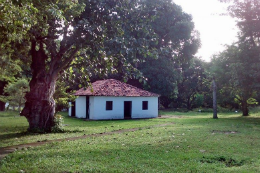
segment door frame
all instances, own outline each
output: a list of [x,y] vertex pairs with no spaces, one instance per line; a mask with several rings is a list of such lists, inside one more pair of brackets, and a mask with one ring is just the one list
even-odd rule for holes
[[124,101],[124,119],[131,119],[132,117],[132,101]]
[[86,119],[89,119],[89,96],[86,96]]
[[74,101],[72,102],[71,103],[71,117],[75,117],[76,115],[76,102]]

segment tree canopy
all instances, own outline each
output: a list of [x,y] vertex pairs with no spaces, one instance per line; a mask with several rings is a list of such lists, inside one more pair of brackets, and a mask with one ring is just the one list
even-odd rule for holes
[[[110,71],[116,70],[123,73],[136,69],[132,64],[139,61],[141,57],[157,57],[157,51],[155,47],[158,41],[157,36],[152,28],[151,21],[155,20],[156,13],[161,10],[156,6],[151,6],[149,1],[136,0],[131,2],[127,1],[114,1],[98,0],[88,1],[84,0],[72,1],[68,0],[56,1],[44,1],[32,0],[30,1],[18,2],[12,5],[21,11],[30,13],[27,17],[32,16],[29,21],[30,25],[26,28],[22,28],[24,32],[18,39],[11,40],[18,43],[22,38],[22,45],[28,45],[29,50],[27,55],[23,56],[25,62],[29,62],[31,74],[30,91],[25,95],[26,100],[25,107],[20,114],[26,117],[29,123],[29,130],[39,129],[49,132],[54,125],[55,102],[53,96],[57,80],[66,69],[75,70],[80,70],[83,75],[88,75],[83,71],[87,72],[91,68],[98,72],[108,73]],[[13,22],[14,29],[18,29],[20,25],[16,26]],[[9,41],[5,41],[4,45],[10,45]],[[12,29],[7,31],[11,33],[15,33]],[[19,19],[23,22],[23,18],[17,18],[19,24]],[[33,10],[28,10],[28,8],[33,8]],[[4,16],[8,16],[5,11]]]
[[231,16],[237,19],[237,25],[240,30],[238,34],[239,41],[230,46],[221,54],[219,58],[221,62],[221,66],[224,70],[225,76],[220,75],[223,76],[222,80],[228,77],[228,83],[226,88],[230,90],[237,103],[241,105],[244,117],[249,115],[248,106],[256,94],[256,91],[259,91],[260,87],[259,83],[260,77],[259,73],[260,67],[260,44],[259,40],[260,36],[260,5],[259,1],[251,0],[244,1],[238,0],[234,0],[232,5],[228,8]]
[[[69,89],[64,83],[64,79],[70,79],[79,85],[86,86],[88,82],[98,79],[102,73],[102,78],[114,77],[126,81],[130,79],[141,83],[144,88],[161,95],[161,103],[167,108],[171,103],[175,103],[180,107],[191,109],[197,106],[206,106],[203,102],[209,102],[207,97],[210,92],[211,77],[215,75],[215,80],[219,89],[218,97],[222,101],[221,105],[241,105],[244,115],[248,115],[248,104],[256,103],[255,97],[259,95],[259,86],[260,51],[259,47],[260,27],[260,3],[256,0],[232,0],[233,4],[229,8],[230,15],[237,19],[240,32],[238,33],[239,41],[227,47],[225,51],[215,56],[208,65],[200,60],[195,55],[200,46],[199,33],[195,30],[191,15],[184,12],[181,7],[169,0],[135,0],[131,1],[125,0],[120,1],[114,0],[65,0],[55,1],[23,0],[19,1],[3,0],[0,5],[0,37],[1,41],[0,66],[2,73],[0,77],[1,89],[8,83],[16,82],[16,78],[27,77],[31,80],[29,84],[30,90],[25,94],[26,102],[21,114],[26,117],[29,123],[29,130],[39,129],[45,131],[50,131],[55,124],[54,120],[55,106],[61,110],[62,106],[56,106],[55,98],[59,105],[65,105],[68,97],[65,92]],[[54,95],[56,86],[60,89]],[[63,80],[57,81],[61,76]]]

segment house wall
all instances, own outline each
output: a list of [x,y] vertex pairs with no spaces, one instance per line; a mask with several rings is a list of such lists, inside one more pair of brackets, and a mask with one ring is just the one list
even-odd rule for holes
[[94,96],[90,96],[89,99],[89,119],[94,119],[92,117],[95,113],[94,112],[95,108],[94,110],[95,103],[94,105]]
[[86,118],[86,96],[79,96],[75,101],[76,106],[75,107],[76,114],[75,117],[80,118]]
[[[92,96],[90,98],[90,116],[89,118],[94,120],[105,119],[124,119],[124,101],[132,101],[132,118],[153,118],[158,116],[158,97],[114,97],[94,96],[96,97]],[[111,110],[106,110],[106,101],[113,101],[113,109]],[[142,110],[142,101],[148,101],[148,110]]]
[[68,115],[71,116],[71,112],[72,110],[71,106],[71,102],[69,102]]

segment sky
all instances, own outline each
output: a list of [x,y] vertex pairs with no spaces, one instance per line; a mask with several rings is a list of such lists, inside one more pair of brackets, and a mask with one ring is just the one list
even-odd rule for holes
[[210,58],[215,54],[225,49],[224,45],[226,44],[231,45],[237,38],[236,36],[238,31],[236,26],[235,19],[234,19],[227,15],[219,15],[227,12],[227,4],[219,2],[218,0],[173,0],[176,4],[181,6],[184,12],[191,14],[193,18],[193,22],[195,23],[195,29],[200,32],[201,43],[202,43],[201,47],[196,55],[206,61],[210,61]]

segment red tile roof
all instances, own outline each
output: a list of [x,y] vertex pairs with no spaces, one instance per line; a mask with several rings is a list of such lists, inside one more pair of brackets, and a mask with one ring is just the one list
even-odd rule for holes
[[86,95],[91,96],[113,96],[120,97],[118,96],[135,97],[141,96],[146,97],[159,97],[159,95],[157,94],[146,91],[133,86],[119,81],[114,79],[109,79],[105,80],[100,80],[93,83],[92,84],[92,88],[91,86],[86,89],[84,88],[82,88],[77,91],[76,91],[75,95],[80,96]]

